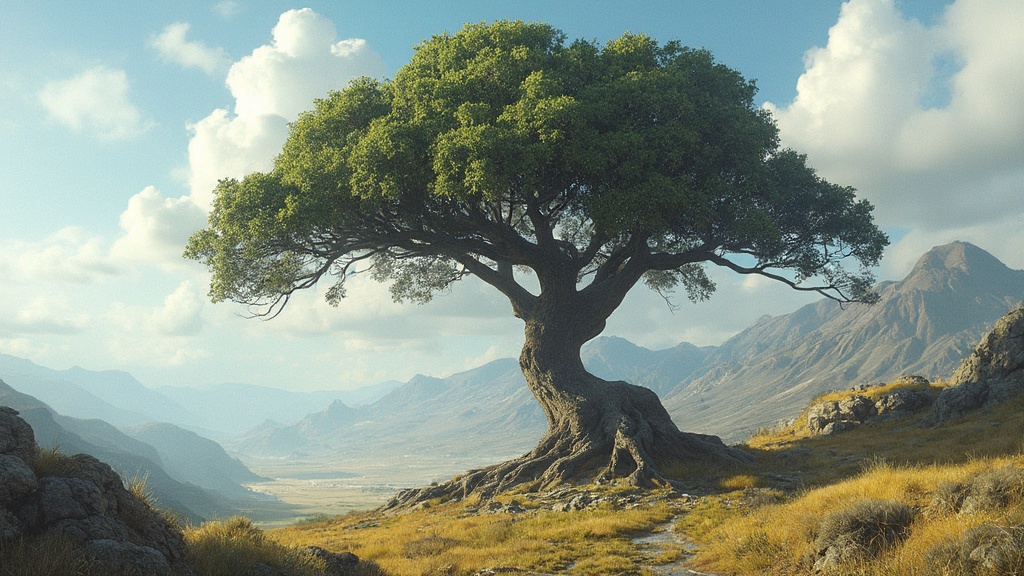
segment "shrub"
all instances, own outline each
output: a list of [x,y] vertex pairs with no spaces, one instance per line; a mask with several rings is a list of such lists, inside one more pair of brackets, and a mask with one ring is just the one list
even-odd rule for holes
[[1007,527],[990,524],[984,524],[967,530],[962,536],[950,539],[933,547],[926,555],[925,560],[931,572],[951,576],[998,576],[1024,573],[1024,526]]
[[62,452],[59,446],[55,445],[48,448],[43,448],[37,445],[34,460],[29,463],[33,471],[38,478],[49,477],[61,477],[71,475],[75,470],[76,464],[72,457]]
[[69,539],[54,535],[39,538],[27,543],[20,539],[9,541],[0,538],[0,576],[85,576],[92,573],[92,564],[88,558],[77,549]]
[[185,536],[191,563],[196,569],[198,576],[235,576],[260,563],[286,575],[305,576],[317,576],[323,573],[324,566],[322,561],[271,540],[247,518],[236,516],[223,521],[204,522],[201,527],[186,529]]
[[1012,503],[1021,501],[1024,496],[1024,472],[1012,466],[992,469],[978,474],[970,484],[965,495],[961,509],[962,513],[971,513],[1006,506]]
[[826,515],[819,524],[816,538],[804,560],[817,571],[833,568],[845,563],[869,559],[906,538],[909,533],[909,527],[915,516],[914,508],[901,502],[880,500],[861,500],[849,506]]

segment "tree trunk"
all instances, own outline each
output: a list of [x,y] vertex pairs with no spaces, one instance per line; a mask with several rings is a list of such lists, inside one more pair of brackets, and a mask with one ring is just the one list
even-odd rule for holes
[[462,499],[477,491],[482,499],[528,482],[539,489],[572,479],[589,478],[602,480],[623,479],[634,485],[645,487],[669,484],[661,471],[664,467],[693,464],[726,466],[749,461],[749,455],[724,445],[718,437],[680,432],[655,393],[649,389],[619,381],[606,381],[586,372],[579,353],[583,344],[603,329],[604,319],[596,321],[571,312],[574,307],[555,306],[536,310],[526,322],[526,337],[519,361],[529,388],[540,404],[548,420],[548,430],[534,449],[518,458],[488,467],[470,471],[443,484],[403,491],[384,506],[385,510],[407,507],[418,502],[436,498]]

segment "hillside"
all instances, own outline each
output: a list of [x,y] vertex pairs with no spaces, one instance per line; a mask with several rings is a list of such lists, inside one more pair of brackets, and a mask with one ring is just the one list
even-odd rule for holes
[[[218,440],[239,435],[268,419],[291,423],[338,399],[354,405],[366,405],[380,398],[398,386],[398,382],[387,382],[354,390],[295,391],[237,383],[223,383],[204,387],[180,386],[151,389],[126,372],[109,370],[96,371],[75,367],[62,371],[40,366],[28,360],[0,353],[0,378],[16,389],[43,401],[59,413],[77,418],[102,420],[118,427],[135,426],[152,422],[168,422]],[[225,410],[228,405],[236,409]]]

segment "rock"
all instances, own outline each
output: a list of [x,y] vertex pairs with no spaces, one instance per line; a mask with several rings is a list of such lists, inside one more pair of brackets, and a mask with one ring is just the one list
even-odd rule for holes
[[0,454],[8,454],[19,458],[27,463],[32,462],[35,457],[35,442],[33,430],[30,425],[18,416],[18,411],[6,406],[0,406]]
[[877,415],[889,418],[920,410],[930,403],[931,397],[926,393],[911,389],[897,389],[890,393],[884,395],[875,402],[875,410]]
[[0,454],[0,508],[6,508],[37,489],[38,483],[33,470],[27,465],[23,459],[11,454]]
[[840,401],[828,401],[812,406],[808,412],[807,425],[812,434],[821,435],[827,435],[852,428],[861,423],[868,418],[876,414],[875,404],[867,397],[859,395],[855,395]]
[[53,535],[63,536],[80,552],[93,557],[102,567],[101,573],[162,576],[192,574],[185,560],[185,547],[182,532],[159,513],[126,489],[120,476],[108,465],[91,456],[84,455],[64,456],[58,471],[50,471],[47,476],[38,477],[30,464],[35,462],[36,449],[32,428],[10,408],[0,406],[0,543],[17,538],[30,545],[33,540]]
[[327,576],[345,576],[350,573],[353,568],[359,564],[359,558],[354,554],[350,552],[333,553],[317,546],[308,546],[304,548],[304,553],[318,559],[322,560],[325,564]]
[[951,379],[952,386],[942,391],[936,400],[932,412],[923,420],[925,425],[937,425],[962,416],[983,406],[997,404],[1024,392],[1024,306],[1013,310],[998,320],[992,331],[984,336],[971,354],[961,364]]
[[110,573],[136,574],[140,576],[169,576],[173,573],[171,567],[164,556],[154,548],[137,545],[127,542],[105,539],[91,540],[87,547],[88,553]]

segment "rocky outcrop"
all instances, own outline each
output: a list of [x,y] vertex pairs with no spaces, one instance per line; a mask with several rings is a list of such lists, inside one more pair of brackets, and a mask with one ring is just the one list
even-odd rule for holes
[[[836,401],[826,401],[811,406],[808,411],[807,426],[812,435],[828,435],[851,429],[865,422],[890,420],[922,409],[932,401],[932,395],[914,388],[927,385],[928,381],[923,377],[915,375],[905,375],[898,378],[895,382],[908,387],[898,387],[874,400],[862,395],[855,395]],[[864,385],[857,390],[867,390]]]
[[107,465],[88,455],[67,456],[52,454],[48,458],[60,460],[49,465],[40,462],[31,427],[10,407],[0,407],[0,537],[4,544],[17,541],[28,542],[46,536],[62,536],[105,571],[111,573],[125,573],[129,569],[135,574],[145,575],[174,576],[192,573],[185,560],[185,545],[180,531],[163,516],[126,489],[119,475]]
[[925,423],[935,425],[960,417],[981,407],[1000,403],[1024,391],[1024,307],[1018,307],[999,319],[991,332],[984,336],[971,354],[961,364],[951,379],[952,386],[942,391]]

